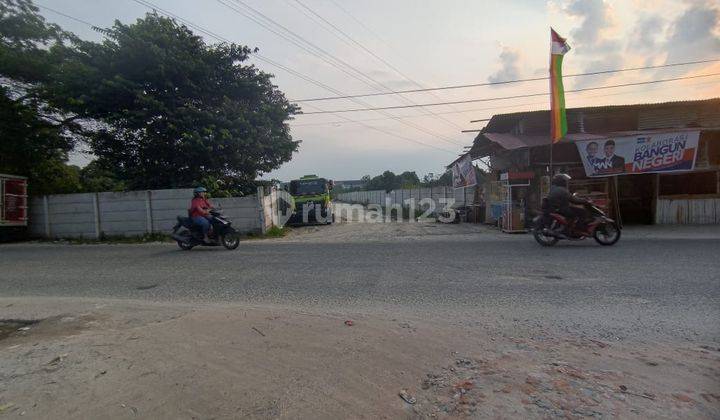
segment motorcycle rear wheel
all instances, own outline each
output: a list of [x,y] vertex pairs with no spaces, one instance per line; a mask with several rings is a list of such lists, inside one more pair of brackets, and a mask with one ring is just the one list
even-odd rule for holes
[[619,240],[621,235],[621,231],[617,223],[613,222],[614,223],[606,223],[598,227],[594,232],[594,240],[601,245],[606,246],[610,246],[615,244]]
[[181,241],[177,241],[178,246],[183,250],[187,251],[191,250],[194,246],[188,243]]
[[222,244],[226,249],[231,250],[238,248],[240,240],[239,234],[232,232],[226,234],[222,236],[221,241]]

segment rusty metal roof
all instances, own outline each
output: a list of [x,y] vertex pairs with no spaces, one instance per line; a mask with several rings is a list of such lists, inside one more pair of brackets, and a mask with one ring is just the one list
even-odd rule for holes
[[[571,128],[563,141],[567,142],[662,132],[691,130],[714,131],[720,129],[720,98],[704,100],[625,105],[602,106],[568,109],[568,122]],[[500,151],[540,146],[550,144],[549,129],[549,110],[494,115],[476,138],[469,152],[475,158],[487,156]],[[588,132],[578,132],[578,121],[582,119],[595,127],[586,127]]]
[[[507,133],[483,133],[477,137],[474,144],[469,152],[474,159],[490,155],[494,152],[505,150],[512,150],[549,145],[551,143],[549,135],[519,135]],[[716,127],[704,127],[700,128],[696,127],[647,130],[639,130],[619,131],[604,133],[575,133],[569,134],[560,142],[567,143],[589,140],[600,140],[628,136],[655,134],[670,132],[697,131],[720,131],[720,126]]]
[[[623,105],[611,105],[576,108],[569,108],[566,110],[569,120],[572,115],[581,114],[591,115],[592,114],[611,114],[624,113],[648,110],[683,108],[691,107],[698,108],[706,108],[712,112],[720,112],[720,98],[711,98],[713,99],[686,101],[676,101],[657,103],[650,103]],[[480,133],[491,132],[506,132],[510,130],[521,120],[531,118],[540,118],[545,117],[549,120],[549,110],[541,110],[537,111],[533,111],[499,114],[494,115]]]

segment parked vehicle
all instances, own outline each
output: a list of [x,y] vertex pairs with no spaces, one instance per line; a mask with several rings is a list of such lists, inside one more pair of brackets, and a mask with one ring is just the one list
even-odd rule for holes
[[575,228],[574,224],[566,217],[549,209],[547,203],[547,199],[544,199],[542,213],[534,218],[532,232],[535,239],[540,245],[547,246],[554,246],[560,239],[575,240],[582,240],[591,236],[601,245],[606,246],[614,245],[620,238],[621,234],[621,230],[617,222],[610,218],[598,207],[591,202],[589,202],[584,206],[587,211],[589,216],[588,227],[586,232],[582,232]]
[[288,223],[295,224],[310,223],[310,222],[330,224],[334,222],[334,217],[330,191],[332,190],[334,185],[333,181],[313,175],[307,175],[291,181],[289,185],[289,192],[293,199],[293,212]]
[[209,214],[214,217],[211,222],[212,229],[209,235],[210,241],[209,243],[204,242],[202,228],[194,223],[190,217],[177,216],[177,224],[174,226],[171,237],[176,240],[179,247],[184,250],[190,250],[196,246],[223,246],[229,250],[234,250],[239,246],[240,238],[239,234],[232,226],[232,222],[225,217],[219,209],[212,209]]

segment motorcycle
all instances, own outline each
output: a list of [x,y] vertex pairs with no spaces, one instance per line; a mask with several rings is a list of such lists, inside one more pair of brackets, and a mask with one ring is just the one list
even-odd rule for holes
[[579,231],[576,227],[576,223],[564,216],[556,212],[550,210],[546,199],[544,199],[542,213],[534,218],[532,232],[535,239],[541,246],[552,246],[562,239],[577,241],[592,236],[600,245],[607,246],[614,245],[620,238],[621,234],[621,230],[617,222],[610,218],[598,207],[590,201],[583,205],[589,214],[586,232]]
[[229,250],[234,250],[239,246],[240,236],[236,230],[231,226],[232,222],[227,219],[218,209],[212,209],[209,214],[213,216],[211,223],[212,228],[209,237],[211,242],[207,243],[203,239],[202,228],[194,223],[190,217],[177,216],[177,224],[173,227],[172,238],[176,240],[179,247],[184,250],[190,250],[196,246],[223,246]]

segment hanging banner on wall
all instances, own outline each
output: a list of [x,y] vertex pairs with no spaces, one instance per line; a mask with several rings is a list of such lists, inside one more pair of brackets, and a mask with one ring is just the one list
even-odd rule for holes
[[603,140],[589,140],[576,142],[587,176],[594,177],[613,175],[624,175],[648,173],[664,173],[694,170],[699,140],[699,131],[694,132],[674,132],[612,138]]
[[472,163],[472,160],[469,154],[467,154],[453,164],[451,168],[453,176],[453,188],[459,188],[473,186],[477,184],[475,169]]

